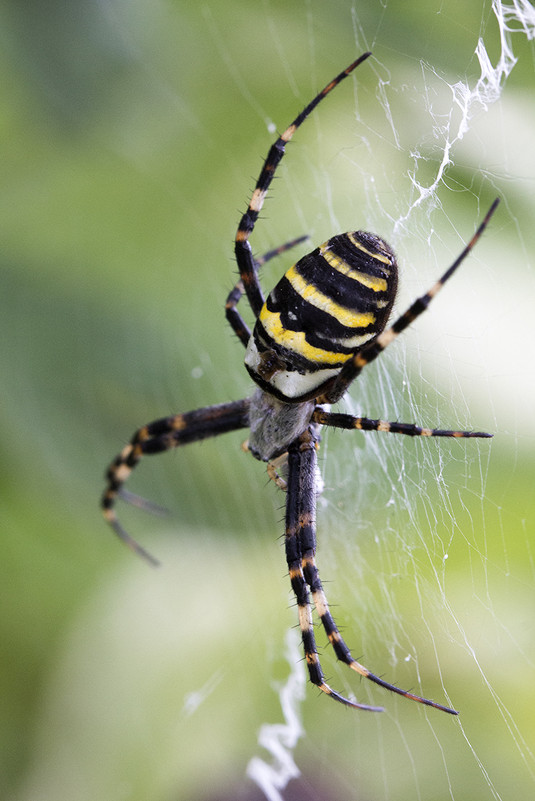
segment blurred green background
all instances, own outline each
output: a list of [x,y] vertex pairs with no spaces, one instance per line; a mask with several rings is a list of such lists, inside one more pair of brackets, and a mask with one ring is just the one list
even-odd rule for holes
[[[371,416],[494,431],[494,442],[391,442],[378,435],[328,434],[322,451],[326,488],[319,510],[319,561],[338,619],[357,657],[390,680],[462,710],[458,720],[387,695],[340,668],[325,648],[325,670],[334,687],[386,708],[384,715],[353,714],[306,688],[302,734],[293,757],[301,774],[282,795],[287,799],[522,799],[535,793],[533,718],[535,713],[533,369],[534,63],[533,36],[509,18],[506,39],[517,61],[494,104],[476,105],[437,190],[418,203],[418,185],[433,186],[443,156],[445,136],[459,128],[461,113],[450,87],[463,79],[474,88],[480,73],[475,47],[481,36],[495,65],[503,51],[490,2],[238,2],[12,2],[0,9],[2,72],[0,114],[2,145],[1,215],[2,541],[0,795],[18,801],[79,801],[262,798],[245,772],[252,757],[273,761],[257,740],[261,724],[284,722],[277,690],[299,663],[285,657],[286,632],[295,622],[280,539],[283,498],[258,464],[240,450],[242,432],[143,462],[130,487],[170,509],[167,520],[121,508],[126,527],[164,563],[159,571],[141,564],[108,533],[97,508],[104,469],[139,425],[165,414],[242,397],[250,391],[239,346],[223,320],[223,301],[235,278],[232,237],[275,129],[282,130],[319,88],[368,47],[375,55],[316,112],[289,149],[253,240],[259,253],[306,231],[316,243],[351,227],[374,229],[397,247],[402,268],[399,310],[453,260],[496,194],[503,200],[485,238],[427,317],[352,387],[350,409]],[[269,287],[289,261],[271,264],[263,282]]]

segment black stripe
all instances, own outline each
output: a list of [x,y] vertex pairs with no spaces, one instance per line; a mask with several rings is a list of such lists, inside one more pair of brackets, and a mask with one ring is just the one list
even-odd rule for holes
[[[255,343],[258,350],[261,353],[267,350],[271,350],[275,352],[280,360],[284,363],[287,370],[300,373],[301,374],[312,373],[320,370],[341,367],[345,364],[347,360],[328,364],[320,363],[307,359],[302,355],[286,348],[277,343],[265,330],[260,321],[257,320],[253,334]],[[268,384],[263,384],[258,380],[258,376],[249,370],[254,379],[258,383],[273,394],[276,394],[274,388]],[[320,346],[325,348],[325,342]],[[285,396],[281,396],[283,400]]]
[[[377,307],[377,301],[383,301],[387,299],[389,293],[378,293],[360,283],[356,279],[341,273],[332,267],[328,263],[320,254],[319,247],[305,256],[296,263],[295,268],[298,273],[307,283],[312,285],[328,297],[346,308],[359,313],[375,312]],[[351,267],[365,273],[370,274],[362,265],[357,266],[354,258]]]
[[317,654],[317,650],[315,641],[314,632],[312,628],[306,630],[302,630],[302,638],[304,649],[307,654]]
[[385,264],[357,248],[351,241],[347,233],[334,236],[329,241],[329,245],[333,252],[344,260],[352,267],[375,277],[384,277],[389,283],[397,277],[397,265],[394,252],[386,242],[374,234],[363,231],[350,232],[353,238],[372,254],[376,254],[380,257],[388,259],[389,264]]
[[307,342],[316,347],[343,353],[352,353],[355,348],[346,348],[331,341],[374,332],[376,328],[372,325],[354,328],[343,325],[332,315],[327,312],[316,307],[303,298],[292,286],[286,277],[283,277],[268,297],[266,303],[268,310],[272,312],[280,313],[282,323],[285,329],[292,331],[302,331],[305,335]]
[[394,256],[389,247],[382,240],[364,232],[356,232],[352,235],[368,249],[384,255],[391,261],[390,265],[385,265],[357,249],[349,239],[347,234],[341,234],[330,239],[328,242],[331,252],[347,263],[349,267],[373,278],[383,278],[388,284],[385,292],[377,292],[365,286],[355,278],[344,275],[332,267],[328,263],[320,254],[319,248],[302,258],[295,266],[296,271],[309,283],[313,285],[330,298],[347,308],[361,313],[376,310],[378,301],[390,301],[388,307],[389,311],[397,289],[397,264]]

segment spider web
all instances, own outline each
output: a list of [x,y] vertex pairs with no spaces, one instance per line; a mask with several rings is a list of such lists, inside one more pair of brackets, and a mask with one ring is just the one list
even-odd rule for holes
[[[374,620],[373,635],[388,644],[390,671],[403,662],[411,666],[421,692],[429,669],[419,665],[418,627],[427,641],[439,687],[450,704],[448,669],[441,664],[448,647],[463,653],[467,679],[481,683],[495,728],[502,731],[528,784],[535,779],[533,744],[504,699],[468,623],[465,612],[449,594],[448,558],[462,540],[471,564],[471,593],[479,614],[484,609],[486,625],[503,631],[502,647],[514,647],[519,658],[533,667],[532,659],[502,617],[492,599],[496,565],[489,565],[489,537],[499,536],[503,549],[502,577],[509,572],[507,534],[486,492],[493,466],[488,446],[475,441],[460,450],[431,442],[406,443],[372,436],[357,444],[329,431],[322,446],[326,492],[319,503],[319,559],[324,575],[335,576],[337,600],[354,594],[356,607]],[[486,135],[499,123],[505,138],[507,104],[497,109],[518,59],[515,48],[535,38],[535,10],[529,2],[495,3],[474,47],[473,77],[447,82],[444,71],[423,60],[419,65],[419,82],[389,73],[386,59],[376,62],[377,95],[384,117],[382,131],[366,129],[366,119],[359,102],[357,116],[365,131],[366,166],[344,145],[316,179],[328,209],[332,230],[347,230],[335,199],[341,183],[332,178],[334,161],[363,185],[365,204],[359,199],[357,219],[364,213],[370,231],[378,228],[377,220],[390,220],[391,240],[400,256],[403,301],[398,303],[398,313],[452,261],[485,211],[485,201],[476,202],[478,193],[502,195],[504,177],[516,175],[503,139],[500,167],[495,163],[499,143],[484,144]],[[373,378],[360,378],[345,401],[349,412],[444,427],[477,428],[482,414],[489,430],[507,435],[516,451],[520,431],[510,427],[521,417],[525,426],[533,399],[533,380],[525,368],[525,353],[506,351],[520,388],[511,414],[511,395],[496,372],[496,359],[506,355],[500,337],[488,335],[502,285],[493,275],[488,255],[473,254],[477,264],[463,268],[477,274],[451,293],[440,308],[433,308],[397,350],[377,365]],[[248,769],[270,801],[284,799],[284,783],[295,775],[280,758],[280,727],[263,727],[259,744],[273,755],[270,769],[255,756]],[[502,799],[508,796],[461,715],[458,730],[486,786],[477,797]],[[440,723],[428,722],[442,759],[444,791],[451,799],[464,797],[452,764],[448,762],[447,745],[440,746]],[[373,151],[380,138],[410,162],[400,181]],[[417,627],[399,611],[391,581],[412,584]],[[472,197],[473,223],[465,216],[461,224],[448,213],[452,194],[467,190]],[[417,141],[407,146],[407,131],[396,122],[412,104],[424,102],[417,115]],[[374,49],[356,8],[352,9],[357,50]],[[467,161],[480,175],[466,186],[454,168]],[[506,319],[518,321],[514,291],[502,298]],[[340,668],[331,681],[352,697],[351,681]],[[339,557],[329,557],[321,529],[328,531]],[[283,691],[280,698],[284,718],[295,713]],[[363,593],[359,582],[370,573],[378,578]],[[367,654],[373,651],[373,642],[366,638],[358,645]],[[385,202],[384,185],[396,186],[395,195]],[[325,122],[319,117],[316,124],[325,145]],[[484,292],[476,275],[483,269],[487,272]],[[457,236],[446,250],[445,242],[452,230]],[[419,798],[418,768],[414,767],[416,793]],[[474,151],[480,146],[484,154],[479,163]],[[415,265],[425,265],[415,278]],[[487,342],[481,342],[481,331],[487,332]],[[533,281],[528,296],[533,302]]]
[[[314,244],[353,227],[375,231],[395,247],[401,269],[398,313],[433,283],[460,251],[496,195],[503,200],[484,238],[426,315],[356,381],[344,403],[346,411],[385,419],[496,432],[494,441],[424,441],[372,433],[325,431],[319,458],[325,487],[318,504],[318,564],[335,617],[356,658],[390,681],[460,709],[459,720],[391,696],[336,664],[318,631],[324,669],[332,687],[363,702],[384,705],[383,715],[356,714],[322,697],[307,683],[296,630],[286,631],[296,619],[277,535],[282,531],[282,496],[231,436],[148,461],[134,476],[131,489],[173,510],[172,520],[152,522],[135,510],[121,510],[127,529],[162,560],[163,570],[153,574],[121,553],[109,575],[96,574],[93,596],[85,606],[71,595],[55,606],[75,606],[43,680],[43,705],[17,801],[201,798],[329,801],[340,798],[481,800],[532,797],[535,784],[533,732],[533,498],[534,378],[532,364],[534,282],[531,264],[535,186],[533,84],[535,9],[527,0],[401,4],[384,1],[276,3],[156,3],[115,2],[59,6],[58,18],[87,39],[100,23],[105,55],[126,72],[120,83],[108,82],[102,128],[80,117],[89,143],[79,181],[74,170],[76,145],[63,133],[54,147],[67,153],[59,178],[62,219],[77,211],[60,250],[50,234],[60,222],[26,173],[6,225],[8,241],[39,242],[35,284],[41,290],[42,260],[51,272],[30,313],[38,319],[50,286],[69,285],[56,263],[78,274],[81,289],[62,312],[70,326],[49,341],[41,364],[27,357],[31,369],[54,375],[56,418],[44,418],[51,399],[31,382],[6,394],[18,437],[33,460],[22,476],[25,484],[39,462],[54,473],[54,529],[59,498],[69,498],[79,471],[93,554],[108,547],[94,510],[103,463],[141,423],[170,412],[235,399],[251,391],[241,364],[242,350],[224,329],[221,303],[235,275],[231,260],[233,228],[273,136],[346,63],[369,48],[374,56],[323,103],[291,143],[253,239],[258,254],[308,231]],[[80,76],[90,76],[100,60],[68,40]],[[73,374],[55,380],[64,341],[74,342]],[[273,260],[261,276],[265,290],[274,284],[289,261]],[[83,398],[69,413],[63,404],[76,374]],[[59,85],[67,84],[78,107],[75,73],[59,69]],[[94,183],[102,213],[95,215],[83,190]],[[65,450],[65,435],[83,427],[86,438]],[[24,188],[34,224],[19,221]],[[102,147],[101,184],[90,150]],[[104,410],[98,447],[93,416]],[[52,125],[39,143],[55,168],[55,153],[44,150]],[[34,63],[45,93],[48,74]],[[17,380],[27,360],[13,359]],[[74,237],[86,215],[94,224]],[[34,13],[36,43],[44,22]],[[98,303],[83,305],[99,287]]]

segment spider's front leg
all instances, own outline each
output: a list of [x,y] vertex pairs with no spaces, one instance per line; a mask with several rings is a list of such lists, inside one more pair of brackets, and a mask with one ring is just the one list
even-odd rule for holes
[[284,155],[286,146],[290,141],[297,130],[321,101],[358,66],[370,56],[371,52],[367,52],[362,55],[326,85],[323,89],[300,113],[272,145],[265,160],[247,209],[239,223],[235,238],[235,254],[241,278],[241,293],[245,292],[250,306],[254,314],[257,318],[264,303],[264,298],[257,275],[249,238],[253,231],[278,166]]
[[[247,347],[251,334],[251,332],[238,311],[237,306],[245,292],[244,284],[241,278],[235,285],[228,296],[225,305],[225,310],[226,318],[233,330],[245,347]],[[287,242],[282,245],[267,252],[258,258],[253,259],[254,263],[255,275],[259,270],[265,263],[309,239],[308,235],[304,235]]]
[[318,615],[338,659],[364,677],[396,694],[454,715],[458,714],[455,710],[397,687],[383,680],[354,659],[341,635],[331,614],[315,561],[316,541],[316,528],[315,517],[316,501],[317,437],[312,426],[296,441],[290,446],[288,456],[288,481],[286,527],[286,552],[292,587],[297,599],[300,625],[307,664],[311,681],[324,692],[340,702],[353,707],[381,712],[381,708],[358,704],[350,701],[332,690],[324,679],[316,647],[309,598],[309,588]]
[[248,426],[249,399],[242,400],[208,407],[159,419],[139,429],[128,444],[115,459],[106,472],[107,485],[101,500],[101,506],[104,517],[119,538],[131,549],[151,564],[158,565],[157,561],[127,533],[119,521],[115,509],[115,503],[119,497],[128,502],[150,511],[158,508],[144,499],[125,491],[123,485],[139,462],[142,456],[160,453],[170,449]]

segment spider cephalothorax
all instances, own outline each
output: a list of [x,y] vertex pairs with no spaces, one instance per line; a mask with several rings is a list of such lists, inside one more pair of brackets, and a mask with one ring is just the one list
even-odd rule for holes
[[[426,294],[416,300],[393,324],[386,328],[397,289],[397,263],[392,249],[378,236],[358,230],[336,235],[292,265],[265,300],[258,277],[262,264],[306,240],[303,236],[254,259],[249,240],[275,172],[289,140],[319,102],[370,55],[365,53],[331,81],[304,109],[269,150],[247,210],[239,223],[234,248],[241,278],[227,297],[226,318],[246,349],[245,366],[258,387],[250,398],[163,418],[140,428],[107,470],[107,487],[102,498],[103,514],[118,536],[140,555],[153,562],[152,557],[120,526],[114,507],[118,497],[145,507],[149,503],[125,491],[122,486],[141,457],[241,428],[250,428],[247,448],[255,458],[268,463],[268,473],[286,493],[285,548],[291,584],[297,600],[300,627],[310,679],[323,692],[342,703],[355,708],[378,711],[382,708],[361,704],[341,696],[326,683],[319,660],[313,628],[312,605],[316,610],[337,658],[364,677],[400,695],[455,715],[455,710],[396,687],[377,676],[354,659],[331,615],[315,562],[316,542],[315,510],[318,487],[317,451],[321,426],[437,437],[490,437],[487,433],[423,428],[413,424],[377,420],[331,412],[327,405],[340,399],[360,372],[419,316],[473,248],[498,204],[496,199],[477,230],[456,260]],[[236,308],[245,293],[256,320],[251,333]],[[284,478],[279,474],[280,463],[284,463]]]

